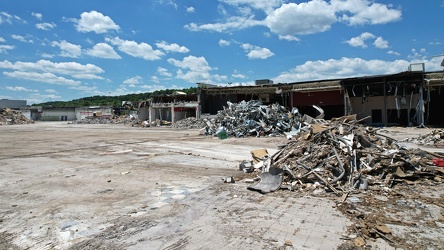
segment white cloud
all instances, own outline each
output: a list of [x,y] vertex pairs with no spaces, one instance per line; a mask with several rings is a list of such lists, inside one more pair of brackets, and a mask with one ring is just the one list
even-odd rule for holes
[[20,35],[11,35],[12,38],[18,41],[28,43],[34,43],[33,40],[29,39],[31,40],[28,40],[24,37]]
[[52,58],[55,56],[53,54],[43,53],[40,55],[44,58]]
[[50,93],[59,93],[54,89],[45,89],[45,92]]
[[248,78],[244,75],[239,73],[235,73],[235,74],[230,75],[235,78],[245,79]]
[[170,0],[159,0],[157,1],[161,4],[164,4],[169,5],[176,9],[177,9],[178,6],[177,5],[175,2],[176,1]]
[[218,43],[220,47],[221,46],[229,46],[231,44],[230,41],[224,40],[225,39],[220,39]]
[[27,71],[47,72],[57,74],[69,75],[70,76],[81,79],[87,76],[85,79],[104,79],[96,75],[105,72],[101,68],[92,64],[88,64],[84,65],[74,62],[67,62],[55,63],[50,61],[44,60],[40,60],[36,62],[19,62],[12,63],[6,60],[0,62],[0,68],[5,68],[20,71],[29,72]]
[[212,70],[208,63],[204,57],[199,57],[191,56],[192,55],[185,57],[182,61],[171,58],[167,60],[168,62],[177,67],[184,69],[188,69],[192,71],[208,72],[208,71]]
[[276,7],[281,5],[284,1],[280,0],[221,0],[221,2],[224,2],[228,4],[236,6],[245,5],[251,6],[251,7],[265,11],[267,13],[271,11]]
[[389,42],[385,40],[381,37],[380,37],[376,38],[376,39],[373,44],[374,44],[374,46],[381,49],[385,49],[389,47],[388,43]]
[[[334,23],[342,22],[348,25],[383,24],[401,20],[402,11],[395,9],[390,5],[381,4],[368,0],[333,0],[329,1],[319,0],[312,0],[299,3],[283,3],[287,1],[276,0],[272,1],[262,0],[220,0],[220,2],[234,6],[237,13],[234,15],[230,15],[225,7],[220,4],[218,6],[219,13],[225,18],[221,21],[214,23],[201,24],[191,23],[184,26],[191,31],[205,31],[228,32],[249,28],[255,26],[265,26],[269,28],[271,32],[277,34],[282,39],[297,41],[296,35],[304,35],[324,32],[330,29]],[[261,20],[256,20],[250,8],[264,11],[266,15],[265,19]]]
[[87,93],[96,91],[97,89],[97,87],[95,86],[86,86],[82,85],[84,86],[73,86],[68,88],[71,89],[82,91]]
[[168,72],[168,70],[166,68],[158,67],[157,70],[158,73],[163,76],[167,77],[171,77],[172,75],[172,73]]
[[209,24],[205,24],[199,25],[195,23],[191,23],[184,26],[187,29],[191,31],[206,31],[204,30],[211,31],[224,32],[234,30],[239,30],[248,28],[259,25],[262,25],[263,22],[261,21],[254,20],[252,16],[248,17],[244,17],[240,16],[242,17],[231,17],[226,20],[226,22],[220,23]]
[[62,100],[62,97],[57,95],[52,94],[48,94],[44,95],[39,93],[34,93],[36,94],[31,94],[30,97],[27,98],[27,100],[29,104],[40,103],[50,101]]
[[108,59],[121,59],[121,58],[114,50],[109,44],[103,43],[98,43],[91,49],[89,49],[85,51],[85,54],[96,57]]
[[393,51],[391,51],[391,50],[387,52],[387,54],[396,55],[396,56],[400,56],[400,53]]
[[57,76],[51,73],[26,72],[20,71],[14,71],[12,72],[3,72],[3,75],[13,78],[21,79],[46,83],[53,84],[71,86],[79,85],[81,83],[78,81],[76,81],[62,77]]
[[303,35],[317,33],[326,31],[330,29],[332,24],[337,21],[334,10],[324,1],[315,0],[298,4],[294,3],[284,4],[265,18],[265,23],[272,32],[281,35]]
[[122,83],[126,84],[131,87],[135,87],[135,85],[139,84],[143,84],[143,78],[139,76],[137,76],[130,78],[127,79]]
[[6,40],[2,37],[0,37],[0,42],[6,42]]
[[44,22],[46,23],[39,23],[35,24],[35,25],[37,29],[46,30],[50,30],[56,27],[56,24],[54,23],[50,23]]
[[38,92],[38,90],[29,89],[24,87],[18,86],[10,87],[12,86],[6,86],[5,88],[8,90],[12,91],[23,92]]
[[78,45],[72,44],[64,40],[60,41],[61,42],[53,41],[51,44],[51,46],[55,47],[59,47],[61,50],[60,56],[76,58],[80,56],[82,52],[81,47],[82,46]]
[[345,22],[350,25],[379,24],[383,24],[397,21],[401,20],[402,14],[400,10],[395,9],[391,9],[390,6],[373,2],[368,0],[332,0],[331,4],[338,13],[342,13],[340,20]]
[[171,58],[170,57],[167,61],[171,64],[179,68],[176,72],[176,78],[184,80],[192,83],[201,82],[212,83],[222,81],[224,81],[228,78],[225,76],[215,75],[211,75],[210,71],[215,69],[210,67],[208,63],[204,57],[196,57],[191,55],[186,57],[182,61]]
[[160,55],[161,57],[165,53],[159,50],[155,50],[148,44],[143,42],[138,44],[134,41],[123,40],[118,37],[116,37],[111,39],[109,38],[104,39],[114,45],[118,46],[118,49],[123,52],[134,57],[143,58],[143,59],[152,61],[161,59]]
[[84,12],[82,13],[80,18],[77,22],[76,27],[77,31],[84,33],[89,32],[94,32],[97,34],[101,34],[106,33],[111,30],[116,30],[117,32],[120,28],[110,17],[106,16],[103,15],[103,14],[93,10],[93,11],[88,12]]
[[6,23],[11,24],[14,22],[12,21],[17,21],[17,22],[26,24],[27,22],[19,17],[15,15],[10,15],[9,13],[5,12],[0,12],[0,25]]
[[36,19],[41,20],[42,20],[43,15],[41,13],[37,13],[33,12],[31,13],[33,17],[34,16]]
[[[326,79],[333,79],[351,77],[371,75],[392,74],[406,71],[411,61],[401,60],[390,61],[376,60],[366,60],[359,58],[350,58],[344,57],[338,60],[332,59],[324,61],[319,60],[317,61],[308,61],[301,65],[299,65],[288,71],[282,73],[272,80],[276,82],[293,82]],[[433,62],[426,62],[427,66]]]
[[167,52],[175,52],[184,53],[188,53],[190,50],[184,46],[179,46],[179,45],[175,43],[171,44],[168,44],[168,43],[164,41],[159,41],[161,42],[156,43],[156,46],[161,49],[162,49]]
[[285,35],[279,35],[279,39],[281,40],[294,41],[300,41],[300,39],[294,36],[288,35],[283,36]]
[[14,49],[15,47],[11,45],[0,45],[0,54],[2,53],[6,53],[10,50]]
[[143,85],[139,87],[143,89],[147,92],[153,92],[159,90],[163,90],[168,89],[164,86],[160,85]]
[[151,78],[150,78],[152,82],[156,83],[160,83],[160,81],[158,77],[156,76],[151,76]]
[[274,55],[270,50],[266,48],[262,48],[258,46],[256,46],[246,43],[245,43],[241,45],[241,46],[247,54],[248,58],[251,59],[266,59]]
[[191,13],[195,13],[195,11],[196,11],[194,7],[187,7],[186,10],[186,12]]
[[347,43],[351,46],[355,47],[359,47],[366,48],[367,46],[365,43],[366,40],[375,38],[375,35],[372,34],[368,32],[365,32],[360,35],[361,36],[354,37],[347,41],[344,42]]

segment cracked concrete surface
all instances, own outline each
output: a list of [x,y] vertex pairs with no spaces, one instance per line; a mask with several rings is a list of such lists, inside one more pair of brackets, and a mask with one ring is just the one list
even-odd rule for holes
[[271,154],[276,152],[277,146],[286,143],[285,137],[269,138],[230,138],[222,141],[215,137],[199,136],[197,130],[176,130],[168,128],[137,128],[120,125],[76,125],[57,122],[50,122],[26,125],[0,126],[0,248],[23,249],[255,249],[333,249],[342,243],[341,236],[351,222],[334,207],[334,202],[325,198],[301,196],[287,191],[279,191],[265,195],[247,190],[249,184],[239,181],[233,184],[223,183],[221,178],[235,175],[242,160],[249,160],[251,149],[266,148]]

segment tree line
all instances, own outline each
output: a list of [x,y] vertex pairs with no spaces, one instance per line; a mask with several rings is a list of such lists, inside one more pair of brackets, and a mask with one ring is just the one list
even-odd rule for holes
[[187,89],[174,89],[158,90],[151,92],[130,94],[117,96],[110,96],[100,95],[71,100],[72,101],[53,101],[35,104],[31,106],[42,106],[65,107],[69,107],[92,106],[107,106],[120,107],[123,101],[132,101],[134,102],[147,100],[153,96],[166,95],[170,95],[177,91],[185,92],[187,94],[197,94],[197,87],[191,87]]

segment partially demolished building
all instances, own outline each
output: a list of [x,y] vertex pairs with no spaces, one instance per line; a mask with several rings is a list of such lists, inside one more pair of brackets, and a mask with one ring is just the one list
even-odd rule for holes
[[251,86],[226,86],[222,87],[202,83],[198,83],[199,91],[198,101],[201,106],[202,113],[216,114],[220,110],[227,106],[227,102],[236,103],[243,101],[259,100],[264,106],[277,103],[289,109],[297,108],[300,113],[316,117],[314,105],[321,107],[325,112],[325,120],[346,115],[356,114],[358,119],[369,125],[380,125],[423,126],[427,124],[444,124],[444,118],[438,110],[444,105],[444,100],[441,96],[441,87],[444,83],[444,72],[429,72],[407,71],[395,74],[359,77],[339,79],[286,83],[270,83]]

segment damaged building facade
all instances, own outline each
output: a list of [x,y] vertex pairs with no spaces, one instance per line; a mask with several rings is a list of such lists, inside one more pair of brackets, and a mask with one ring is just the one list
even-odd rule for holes
[[328,80],[286,83],[274,83],[270,81],[258,80],[254,86],[226,86],[222,87],[203,83],[198,83],[199,94],[198,98],[202,113],[213,114],[227,106],[227,102],[236,103],[243,101],[259,100],[265,105],[277,103],[289,109],[297,108],[300,113],[315,117],[317,111],[312,105],[320,107],[325,111],[325,120],[346,115],[357,114],[357,119],[368,125],[381,126],[397,125],[404,126],[423,126],[429,124],[444,124],[444,119],[439,111],[443,104],[444,100],[441,88],[444,83],[444,75],[443,71],[433,72],[425,72],[421,70],[408,69],[409,71],[393,74],[348,78]]
[[169,123],[173,123],[179,120],[186,118],[192,117],[199,118],[201,113],[197,94],[187,94],[183,92],[176,91],[171,95],[161,95],[153,97],[151,99],[139,103],[139,119],[143,121],[147,121],[151,123],[158,121],[164,121]]

